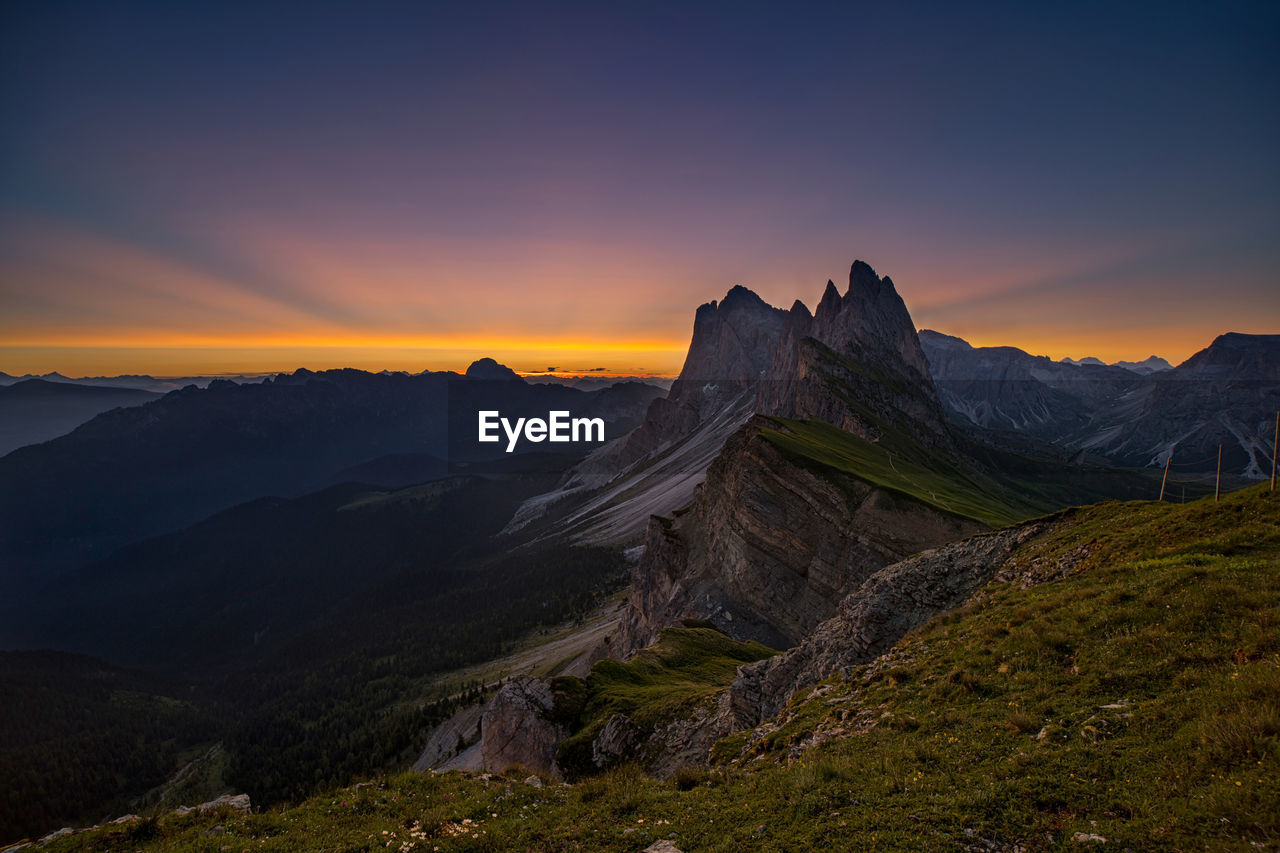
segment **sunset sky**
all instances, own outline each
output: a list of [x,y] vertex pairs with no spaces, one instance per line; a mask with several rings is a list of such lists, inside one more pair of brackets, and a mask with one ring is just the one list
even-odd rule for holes
[[14,0],[0,10],[0,371],[186,374],[336,367],[452,370],[487,355],[518,368],[673,373],[682,361],[696,306],[741,283],[783,308],[799,297],[813,308],[828,277],[842,283],[854,257],[893,277],[918,326],[1052,356],[1182,360],[1225,331],[1280,333],[1280,3],[1041,4],[749,3],[84,3]]

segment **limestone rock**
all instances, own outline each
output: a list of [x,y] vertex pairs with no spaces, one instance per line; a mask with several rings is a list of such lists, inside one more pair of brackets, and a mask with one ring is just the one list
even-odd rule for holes
[[514,766],[522,767],[534,773],[559,777],[559,771],[555,764],[555,755],[559,744],[568,736],[568,728],[549,719],[554,707],[553,693],[547,681],[529,677],[521,677],[508,682],[486,706],[481,719],[481,756],[484,769],[494,772],[502,772]]
[[223,807],[227,807],[247,813],[251,810],[251,803],[249,794],[225,794],[213,800],[205,802],[196,807],[196,811],[207,811]]
[[734,684],[721,699],[716,722],[718,729],[726,733],[754,726],[777,713],[795,691],[883,655],[905,634],[937,614],[960,606],[999,572],[1016,549],[1047,531],[1053,522],[1035,521],[929,550],[878,571],[841,602],[835,615],[817,627],[803,643],[780,655],[740,668]]
[[624,714],[614,714],[592,742],[592,761],[597,768],[604,769],[614,764],[621,758],[630,754],[639,740],[641,733],[637,726]]
[[873,573],[907,555],[979,532],[983,526],[831,469],[821,472],[792,462],[759,432],[776,424],[757,418],[740,429],[725,445],[687,511],[673,519],[651,518],[642,556],[634,576],[620,635],[623,655],[655,642],[659,630],[688,618],[704,619],[737,639],[758,641],[777,649],[794,646],[824,620],[834,615],[838,602]]

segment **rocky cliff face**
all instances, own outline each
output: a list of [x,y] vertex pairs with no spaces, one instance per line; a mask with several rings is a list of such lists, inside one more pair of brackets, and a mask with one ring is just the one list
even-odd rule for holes
[[1212,344],[1172,370],[1153,374],[1145,380],[1144,394],[1136,394],[1106,415],[1109,428],[1075,439],[1080,445],[1123,464],[1159,466],[1171,454],[1174,471],[1215,471],[1218,446],[1223,448],[1222,471],[1260,480],[1270,474],[1276,414],[1280,409],[1280,335],[1250,335],[1230,333],[1217,337]]
[[625,468],[671,446],[729,409],[739,408],[745,392],[754,390],[771,365],[786,313],[768,305],[753,292],[741,286],[734,286],[723,300],[706,303],[697,309],[691,343],[681,372],[666,397],[653,401],[642,425],[619,442],[616,449],[581,467],[588,472],[594,463],[605,462],[614,473],[618,466]]
[[536,678],[522,677],[508,682],[484,709],[481,721],[481,748],[483,769],[500,773],[512,767],[520,767],[537,774],[560,776],[555,764],[556,749],[569,733],[567,726],[553,720],[555,703],[552,689],[548,682]]
[[708,621],[735,639],[759,641],[774,648],[790,648],[833,612],[840,599],[878,569],[907,555],[978,531],[982,526],[843,473],[795,463],[759,433],[768,421],[757,418],[740,429],[725,445],[690,506],[673,519],[651,519],[642,556],[635,573],[621,631],[621,648],[628,653],[651,643],[662,628],[690,618]]

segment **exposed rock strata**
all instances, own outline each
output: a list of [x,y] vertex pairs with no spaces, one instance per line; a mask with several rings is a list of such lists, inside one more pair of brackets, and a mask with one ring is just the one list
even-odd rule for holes
[[727,442],[689,508],[674,519],[652,518],[623,619],[620,649],[628,654],[653,642],[661,629],[689,618],[704,619],[736,639],[757,641],[778,649],[798,644],[814,627],[834,614],[838,601],[876,571],[912,553],[978,532],[982,526],[832,469],[822,471],[795,463],[759,433],[767,421],[756,420],[743,427]]

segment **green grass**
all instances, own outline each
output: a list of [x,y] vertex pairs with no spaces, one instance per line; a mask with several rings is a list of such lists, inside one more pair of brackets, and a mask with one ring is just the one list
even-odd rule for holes
[[876,443],[866,440],[819,420],[801,420],[773,419],[778,428],[762,428],[764,437],[791,457],[850,474],[885,489],[890,489],[947,512],[997,527],[1040,515],[1054,507],[1041,503],[1034,503],[975,471],[966,471],[906,439],[896,440],[888,434]]
[[774,650],[755,642],[740,643],[710,627],[664,628],[656,644],[639,652],[627,663],[606,659],[596,663],[586,681],[580,716],[574,723],[575,732],[560,748],[558,762],[573,775],[591,770],[591,742],[614,714],[624,714],[643,731],[648,731],[686,714],[698,704],[712,699],[733,680],[737,667],[773,655]]
[[[577,784],[535,788],[513,779],[402,775],[317,796],[297,806],[263,814],[167,816],[152,824],[105,829],[53,842],[49,850],[239,851],[524,850],[638,851],[662,837],[686,851],[961,850],[986,840],[1030,850],[1086,850],[1094,846],[1071,841],[1075,832],[1104,836],[1106,850],[1272,849],[1280,835],[1280,496],[1256,486],[1220,502],[1104,504],[1066,513],[1053,534],[1019,551],[1019,570],[1040,584],[992,583],[966,608],[935,618],[900,642],[887,657],[797,698],[776,723],[720,743],[721,765],[661,783],[626,765]],[[666,663],[598,686],[619,701],[651,699],[666,671],[698,668],[678,653]]]

